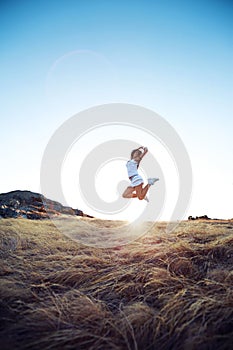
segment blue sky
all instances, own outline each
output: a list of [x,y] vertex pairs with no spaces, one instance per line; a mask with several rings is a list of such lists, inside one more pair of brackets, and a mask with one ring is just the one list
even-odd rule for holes
[[194,178],[193,200],[188,214],[198,215],[207,214],[213,217],[233,217],[232,209],[233,187],[232,137],[233,127],[233,79],[232,22],[233,4],[229,1],[76,1],[2,1],[0,7],[0,77],[1,145],[2,153],[0,183],[0,193],[16,189],[27,189],[38,192],[40,188],[40,165],[44,150],[52,134],[63,122],[76,113],[88,107],[100,104],[115,102],[135,103],[154,110],[166,119],[176,129],[186,146],[192,162]]

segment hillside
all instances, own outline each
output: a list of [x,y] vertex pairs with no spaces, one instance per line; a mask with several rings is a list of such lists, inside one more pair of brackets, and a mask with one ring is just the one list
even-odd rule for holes
[[[148,234],[129,245],[108,249],[93,248],[78,244],[59,232],[50,220],[28,220],[20,217],[18,219],[0,219],[1,266],[0,311],[1,317],[1,349],[42,349],[143,350],[157,349],[162,350],[208,350],[226,350],[231,348],[233,336],[233,296],[232,292],[233,278],[232,266],[233,260],[233,221],[183,221],[173,233],[165,234],[165,223],[160,224]],[[92,220],[95,225],[106,226],[105,221],[80,217],[77,221],[77,232],[81,230],[86,220]]]

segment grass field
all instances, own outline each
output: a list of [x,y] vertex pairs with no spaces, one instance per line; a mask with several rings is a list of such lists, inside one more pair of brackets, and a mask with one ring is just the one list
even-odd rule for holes
[[[161,223],[149,233],[131,244],[119,247],[102,249],[82,245],[61,234],[49,220],[0,219],[1,267],[0,305],[1,311],[1,349],[44,349],[141,350],[153,349],[164,350],[197,350],[228,350],[232,348],[233,330],[233,274],[232,270],[233,258],[233,221],[184,221],[171,233],[165,233],[165,223]],[[105,226],[105,221],[81,218],[77,224],[77,232],[82,228],[86,220],[93,220],[93,224]]]

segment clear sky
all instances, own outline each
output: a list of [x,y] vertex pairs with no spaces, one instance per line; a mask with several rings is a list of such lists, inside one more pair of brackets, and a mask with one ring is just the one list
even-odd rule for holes
[[[17,1],[9,0],[0,2],[0,74],[1,152],[0,193],[18,189],[40,192],[40,167],[44,150],[51,136],[60,125],[73,115],[86,108],[105,103],[120,102],[140,105],[153,110],[166,119],[176,130],[185,144],[192,163],[194,182],[192,202],[186,215],[207,215],[211,217],[226,218],[233,218],[233,140],[233,72],[232,25],[233,5],[231,1],[167,1],[122,1],[80,0],[58,1]],[[78,199],[67,204],[83,209],[82,203]]]

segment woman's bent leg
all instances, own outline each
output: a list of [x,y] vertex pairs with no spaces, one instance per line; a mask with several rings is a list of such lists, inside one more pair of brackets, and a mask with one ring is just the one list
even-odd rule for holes
[[136,190],[135,189],[134,187],[129,187],[131,186],[127,187],[125,191],[123,192],[122,197],[125,198],[134,198],[138,197],[136,193],[132,193]]
[[147,193],[150,186],[148,183],[143,189],[142,185],[143,187],[143,184],[141,184],[135,187],[136,193],[137,196],[139,200],[143,200],[145,197]]

